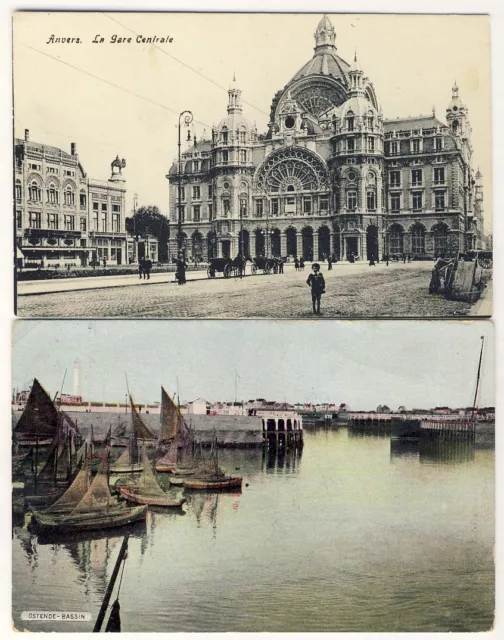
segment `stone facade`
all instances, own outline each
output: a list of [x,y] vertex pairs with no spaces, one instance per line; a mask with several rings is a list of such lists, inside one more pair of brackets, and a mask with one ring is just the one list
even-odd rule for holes
[[213,257],[258,256],[302,256],[306,259],[320,259],[331,254],[341,260],[352,256],[359,259],[406,253],[419,258],[455,255],[459,250],[482,248],[482,183],[471,168],[471,129],[466,108],[454,85],[444,124],[436,115],[385,121],[372,86],[355,59],[351,65],[338,56],[335,44],[336,34],[326,15],[316,28],[314,57],[273,98],[268,132],[262,134],[242,116],[241,92],[234,81],[228,93],[227,117],[213,128],[211,140],[200,140],[182,154],[180,166],[176,160],[167,175],[170,183],[171,256],[177,255],[179,214],[182,220],[182,244],[187,258],[202,261]]
[[125,264],[127,259],[125,220],[125,182],[120,171],[112,174],[111,178],[105,181],[89,178],[85,172],[77,154],[76,144],[72,142],[70,154],[58,148],[29,141],[29,130],[25,130],[25,140],[15,139],[15,195],[17,260],[26,266],[44,266],[61,265],[86,266],[95,261],[109,265]]

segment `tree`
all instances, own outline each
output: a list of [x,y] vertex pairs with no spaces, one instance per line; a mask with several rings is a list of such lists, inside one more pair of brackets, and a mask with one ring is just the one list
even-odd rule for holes
[[126,218],[126,231],[137,239],[147,235],[151,235],[157,239],[159,244],[158,247],[159,259],[162,263],[168,261],[168,242],[170,235],[168,219],[162,215],[158,207],[151,205],[140,207],[133,216]]

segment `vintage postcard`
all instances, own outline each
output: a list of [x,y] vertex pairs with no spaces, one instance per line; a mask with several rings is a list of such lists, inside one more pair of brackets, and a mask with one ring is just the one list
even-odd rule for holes
[[494,442],[495,438],[493,328],[491,321],[288,323],[230,322],[225,328],[212,321],[87,321],[22,320],[14,324],[12,390],[13,451],[12,618],[15,629],[34,632],[122,631],[127,632],[488,632],[494,620]]
[[13,14],[14,168],[16,307],[18,316],[57,317],[283,318],[449,317],[492,316],[492,192],[489,16],[483,15],[148,13],[17,12]]

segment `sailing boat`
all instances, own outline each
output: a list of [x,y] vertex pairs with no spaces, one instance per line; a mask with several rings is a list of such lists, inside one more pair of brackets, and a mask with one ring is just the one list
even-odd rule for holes
[[143,464],[138,461],[138,442],[146,443],[150,444],[155,440],[155,436],[147,427],[141,417],[134,403],[132,396],[130,395],[130,400],[132,420],[132,435],[130,439],[129,445],[114,464],[110,468],[111,473],[121,474],[128,473],[134,473],[143,471]]
[[206,463],[201,463],[197,472],[191,477],[184,479],[183,484],[184,488],[188,489],[203,490],[219,490],[237,488],[241,488],[242,484],[242,477],[227,476],[223,470],[218,466],[217,447],[217,443],[216,434],[214,433],[212,445],[210,461]]
[[144,447],[142,452],[143,464],[143,472],[140,477],[137,484],[133,486],[119,486],[120,492],[128,501],[143,504],[154,506],[169,507],[181,507],[186,498],[178,499],[171,499],[159,484],[154,474],[152,466],[148,458]]
[[26,406],[14,429],[15,438],[19,445],[24,446],[39,446],[50,445],[58,429],[59,423],[58,411],[52,399],[39,382],[35,377]]
[[[44,512],[32,510],[34,522],[42,531],[59,532],[85,531],[122,526],[145,518],[147,506],[130,507],[112,496],[108,484],[108,461],[109,445],[103,458],[98,472],[86,492],[82,496],[84,481],[82,476],[78,476],[58,503],[63,512],[52,513],[48,510]],[[74,493],[67,496],[71,490]],[[78,499],[77,505],[73,502]]]
[[167,393],[163,387],[161,387],[161,402],[160,429],[158,441],[159,448],[169,446],[168,452],[156,462],[155,469],[158,473],[162,472],[175,473],[181,466],[178,461],[179,453],[179,448],[183,446],[187,429],[179,408]]

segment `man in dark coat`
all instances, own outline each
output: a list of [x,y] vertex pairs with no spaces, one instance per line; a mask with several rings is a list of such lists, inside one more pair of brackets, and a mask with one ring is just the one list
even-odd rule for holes
[[307,280],[307,284],[311,287],[313,313],[316,315],[320,315],[320,308],[321,296],[325,291],[325,281],[323,275],[320,271],[320,265],[317,263],[313,263],[312,267],[313,273],[310,274]]
[[142,277],[144,274],[144,260],[142,257],[139,261],[138,265],[139,273],[139,279],[142,279]]
[[148,259],[144,261],[144,280],[146,275],[148,280],[149,278],[150,280],[150,274],[152,267],[152,261],[149,259]]
[[175,276],[177,280],[179,285],[182,285],[186,283],[186,271],[187,265],[182,254],[178,257],[177,264],[176,274]]
[[332,257],[329,255],[327,259],[328,265],[328,270],[332,270]]

